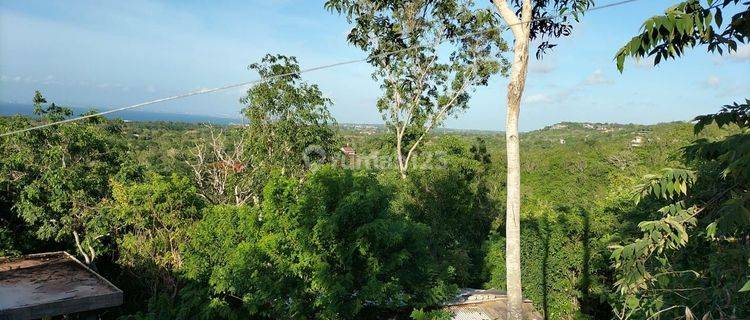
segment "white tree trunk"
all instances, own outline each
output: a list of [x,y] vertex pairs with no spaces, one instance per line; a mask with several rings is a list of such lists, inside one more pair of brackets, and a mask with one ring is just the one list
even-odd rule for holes
[[510,27],[515,39],[514,46],[514,53],[507,93],[506,128],[507,180],[506,225],[506,247],[507,315],[508,320],[523,320],[523,304],[521,278],[520,229],[521,192],[520,187],[520,150],[518,128],[520,105],[527,73],[531,7],[530,0],[523,1],[520,19],[510,8],[505,0],[494,0],[495,5],[505,21]]

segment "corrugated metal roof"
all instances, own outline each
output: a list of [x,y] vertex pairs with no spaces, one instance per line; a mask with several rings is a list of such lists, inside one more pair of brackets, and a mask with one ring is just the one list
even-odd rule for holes
[[[506,319],[507,309],[506,305],[507,299],[505,293],[495,290],[463,289],[454,300],[446,304],[442,309],[452,313],[452,319],[461,320],[502,320]],[[524,311],[528,319],[537,320],[544,319],[541,315],[534,310],[531,300],[524,300]]]

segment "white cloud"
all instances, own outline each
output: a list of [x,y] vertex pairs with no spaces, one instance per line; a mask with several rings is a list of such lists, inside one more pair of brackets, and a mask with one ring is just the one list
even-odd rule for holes
[[716,87],[720,84],[720,80],[717,76],[713,75],[710,75],[706,81],[706,85],[710,87]]
[[739,61],[746,61],[750,60],[750,44],[746,44],[746,45],[739,46],[736,51],[731,53],[728,57],[732,60]]
[[584,84],[589,85],[611,84],[613,81],[607,77],[601,69],[597,69],[590,75],[584,80]]
[[532,60],[529,65],[529,71],[533,73],[547,74],[550,73],[556,69],[557,69],[557,65],[555,63],[549,62],[545,62],[537,60]]
[[637,59],[632,59],[632,65],[636,67],[637,68],[645,69],[649,69],[654,67],[653,62],[653,60],[649,58],[639,58]]
[[543,93],[538,93],[540,94],[532,94],[528,95],[524,98],[524,102],[527,103],[531,104],[540,103],[547,103],[552,102],[552,98],[548,95]]

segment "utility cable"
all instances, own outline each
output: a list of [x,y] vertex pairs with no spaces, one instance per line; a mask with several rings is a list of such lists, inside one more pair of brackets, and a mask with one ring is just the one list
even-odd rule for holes
[[[202,89],[180,94],[148,101],[132,105],[81,116],[48,123],[17,130],[7,132],[0,134],[0,137],[2,137],[72,122],[105,115],[127,110],[139,108],[157,103],[175,100],[197,95],[210,93],[261,83],[283,77],[291,76],[334,67],[363,62],[376,58],[381,58],[411,50],[426,47],[426,45],[416,45],[409,47],[382,53],[364,58],[345,61],[314,67],[254,80],[226,85],[209,89]],[[572,15],[572,12],[513,23],[499,29],[503,31],[515,25],[559,18]],[[491,27],[490,29],[472,32],[441,40],[438,44],[450,41],[460,40],[475,35],[489,32],[496,29]],[[622,5],[638,1],[639,0],[623,0],[592,8],[582,11],[588,12]]]

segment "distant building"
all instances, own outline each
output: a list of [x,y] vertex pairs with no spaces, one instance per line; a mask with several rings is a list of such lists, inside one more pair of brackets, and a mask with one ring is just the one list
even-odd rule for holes
[[218,170],[226,172],[240,173],[246,170],[246,165],[238,161],[227,160],[224,160],[211,163],[210,166]]
[[632,147],[639,147],[643,145],[644,141],[643,137],[641,136],[636,136],[635,138],[631,140],[630,145]]
[[344,164],[346,164],[351,165],[355,163],[357,157],[355,149],[350,146],[347,143],[347,145],[341,148],[340,150],[344,155]]
[[345,146],[340,149],[343,154],[348,157],[351,156],[356,156],[356,151],[351,147],[347,145],[348,146]]
[[[451,301],[445,304],[441,309],[450,313],[453,319],[496,319],[501,320],[507,318],[507,297],[505,293],[495,290],[461,289],[459,294]],[[523,307],[525,316],[524,319],[537,320],[543,320],[542,315],[535,311],[531,300],[525,299]]]

